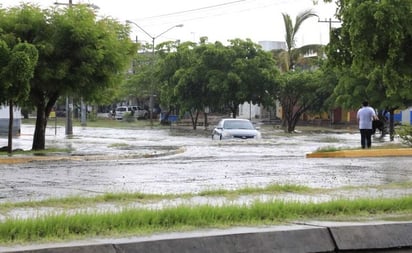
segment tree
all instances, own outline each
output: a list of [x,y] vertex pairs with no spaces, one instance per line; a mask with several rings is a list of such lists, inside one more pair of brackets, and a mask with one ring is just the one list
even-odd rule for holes
[[[275,56],[278,60],[279,68],[284,72],[299,70],[297,64],[299,61],[303,64],[303,57],[306,53],[310,52],[314,52],[318,53],[318,60],[322,54],[322,46],[318,45],[310,45],[299,48],[295,48],[295,38],[300,28],[304,21],[311,17],[315,16],[317,15],[311,11],[313,10],[305,10],[297,15],[295,19],[294,25],[291,18],[287,13],[282,13],[284,22],[285,30],[285,39],[287,50],[285,53],[283,50],[276,52]],[[299,119],[299,115],[293,115],[296,113],[301,114],[299,110],[295,110],[293,106],[290,106],[290,102],[286,103],[287,107],[282,107],[282,125],[288,133],[289,132],[294,131],[294,127]],[[300,101],[296,100],[292,104],[298,103]],[[284,103],[289,99],[284,99]],[[301,70],[303,65],[301,64]],[[296,99],[300,99],[297,96]]]
[[40,150],[45,148],[45,133],[48,116],[58,98],[64,95],[81,96],[87,101],[93,101],[100,98],[103,90],[119,85],[130,62],[131,57],[135,51],[135,46],[129,38],[129,28],[107,17],[97,21],[95,13],[85,6],[78,5],[65,9],[42,10],[38,7],[28,4],[22,4],[21,6],[10,9],[0,20],[1,33],[5,36],[12,34],[36,46],[39,52],[39,58],[34,77],[30,83],[31,87],[29,97],[31,102],[37,108],[36,124],[32,146],[32,150]]
[[125,82],[121,86],[119,94],[119,98],[124,98],[129,96],[133,96],[138,100],[143,100],[147,99],[150,95],[152,82],[151,78],[153,75],[152,55],[147,53],[138,53],[136,57],[133,60],[133,72],[128,74]]
[[245,102],[256,104],[261,104],[267,101],[266,96],[268,96],[267,91],[272,89],[273,86],[276,86],[276,80],[279,73],[275,63],[271,55],[263,50],[259,45],[255,44],[250,40],[245,40],[236,39],[230,41],[230,45],[226,49],[225,57],[220,61],[227,64],[214,70],[220,75],[215,75],[210,87],[216,92],[220,92],[220,104],[230,109],[233,117],[236,117],[239,105]]
[[274,60],[269,53],[263,51],[260,47],[249,40],[244,41],[238,39],[231,41],[231,45],[225,47],[220,41],[213,44],[209,44],[203,41],[198,45],[191,43],[184,43],[178,47],[176,52],[171,53],[166,56],[163,62],[161,75],[164,82],[162,100],[175,103],[181,109],[188,112],[193,116],[192,121],[194,129],[198,113],[203,111],[206,106],[213,108],[229,108],[233,116],[236,117],[239,104],[244,102],[259,103],[266,101],[264,98],[267,94],[267,90],[272,89],[276,84],[275,80],[278,73]]
[[163,56],[163,61],[161,61],[161,67],[157,68],[161,72],[160,76],[164,84],[162,88],[162,102],[173,107],[178,107],[182,113],[189,112],[191,119],[193,129],[196,129],[199,114],[204,108],[207,102],[206,87],[205,76],[201,69],[200,56],[203,46],[198,46],[191,42],[187,42],[178,46],[176,52],[169,53]]
[[300,28],[304,21],[311,17],[315,16],[317,15],[311,11],[313,10],[305,10],[296,16],[294,25],[289,13],[282,13],[285,29],[285,40],[287,48],[287,54],[284,54],[285,59],[284,63],[285,63],[284,69],[287,71],[294,69],[295,62],[299,54],[293,50],[295,48],[296,44],[295,38]]
[[394,136],[393,117],[394,109],[403,108],[412,104],[412,94],[410,90],[412,83],[412,72],[410,68],[412,61],[412,29],[410,29],[412,6],[412,0],[398,1],[383,0],[379,1],[368,0],[362,1],[350,0],[348,1],[339,1],[338,17],[342,20],[342,27],[334,31],[328,51],[328,56],[330,63],[335,69],[341,79],[336,90],[338,101],[342,101],[348,98],[350,94],[355,94],[355,98],[348,103],[353,108],[357,108],[363,100],[367,100],[376,108],[386,109],[391,113],[390,122],[390,129],[391,141]]
[[301,116],[306,112],[311,110],[318,111],[323,105],[323,104],[332,93],[330,76],[326,75],[321,69],[316,71],[302,71],[288,72],[281,75],[281,83],[278,94],[278,98],[285,114],[286,130],[289,134],[295,131],[295,127]]
[[8,153],[12,153],[13,126],[14,118],[13,112],[14,110],[14,105],[22,105],[28,96],[30,89],[29,81],[33,76],[38,57],[38,51],[34,46],[27,43],[18,43],[10,50],[5,42],[0,40],[0,54],[3,59],[0,64],[0,82],[3,83],[1,103],[2,102],[6,101],[9,106],[9,117],[8,140]]
[[120,99],[126,97],[132,97],[139,101],[150,101],[150,97],[155,98],[160,97],[161,81],[159,78],[160,73],[158,59],[162,59],[167,54],[171,52],[171,50],[175,50],[179,43],[175,41],[166,41],[156,45],[154,58],[151,50],[152,44],[148,44],[142,45],[138,44],[139,50],[133,61],[132,72],[129,72],[126,80],[121,87],[121,91],[118,96]]

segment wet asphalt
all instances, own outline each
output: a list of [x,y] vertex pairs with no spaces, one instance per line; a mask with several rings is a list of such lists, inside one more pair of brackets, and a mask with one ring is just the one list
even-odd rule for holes
[[[359,146],[359,133],[353,130],[327,133],[298,133],[291,135],[284,135],[280,130],[269,127],[262,128],[263,139],[256,141],[219,141],[210,139],[209,131],[198,129],[197,134],[173,129],[115,129],[80,127],[75,127],[73,136],[69,138],[65,136],[63,127],[55,128],[49,127],[46,132],[46,148],[70,148],[70,153],[61,154],[68,159],[56,160],[43,160],[12,164],[0,164],[0,203],[63,197],[76,195],[88,196],[112,192],[173,193],[195,193],[206,190],[219,189],[235,189],[247,187],[262,187],[272,184],[293,184],[324,189],[338,189],[331,194],[312,196],[286,195],[282,198],[320,200],[343,197],[378,197],[412,195],[412,188],[392,186],[412,181],[412,157],[335,158],[306,158],[306,154],[325,146],[355,148]],[[34,127],[30,125],[22,125],[22,135],[14,140],[14,148],[30,149]],[[381,145],[390,140],[379,141],[375,140],[374,147]],[[6,137],[1,137],[0,142],[8,143]],[[344,187],[354,187],[358,189],[349,191]]]

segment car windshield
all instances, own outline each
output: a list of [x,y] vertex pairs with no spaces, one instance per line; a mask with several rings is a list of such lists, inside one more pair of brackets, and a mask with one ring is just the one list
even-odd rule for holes
[[124,107],[120,108],[117,108],[116,111],[126,111],[126,108],[122,108]]
[[223,125],[223,128],[226,129],[254,129],[253,125],[250,122],[241,120],[231,120],[229,121],[225,121]]

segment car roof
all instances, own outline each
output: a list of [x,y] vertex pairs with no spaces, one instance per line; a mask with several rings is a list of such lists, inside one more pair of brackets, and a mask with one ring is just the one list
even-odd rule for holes
[[225,118],[220,120],[225,121],[251,121],[247,119],[234,118]]

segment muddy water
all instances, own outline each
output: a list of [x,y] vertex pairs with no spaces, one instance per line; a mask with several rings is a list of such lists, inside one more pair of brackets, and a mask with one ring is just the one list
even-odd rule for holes
[[[186,193],[219,188],[234,189],[249,186],[263,186],[276,183],[305,185],[310,187],[335,188],[346,186],[373,186],[412,181],[412,157],[374,158],[310,159],[305,158],[305,154],[325,146],[342,147],[359,147],[359,136],[358,132],[340,133],[297,134],[289,137],[284,135],[278,130],[263,130],[263,139],[258,141],[213,141],[206,135],[186,135],[168,129],[160,130],[118,130],[99,128],[74,128],[74,135],[71,139],[65,137],[63,128],[54,129],[47,129],[46,147],[72,148],[70,155],[104,155],[105,159],[50,161],[40,161],[18,164],[0,164],[0,202],[32,200],[73,195],[93,195],[106,192],[135,191],[147,193]],[[23,126],[22,136],[14,140],[14,148],[30,149],[32,138],[33,126]],[[7,143],[5,137],[0,137],[0,143]],[[182,150],[168,155],[168,150]],[[410,189],[405,189],[402,194],[411,194]],[[375,191],[370,194],[384,194]],[[372,145],[382,145],[376,142]]]

